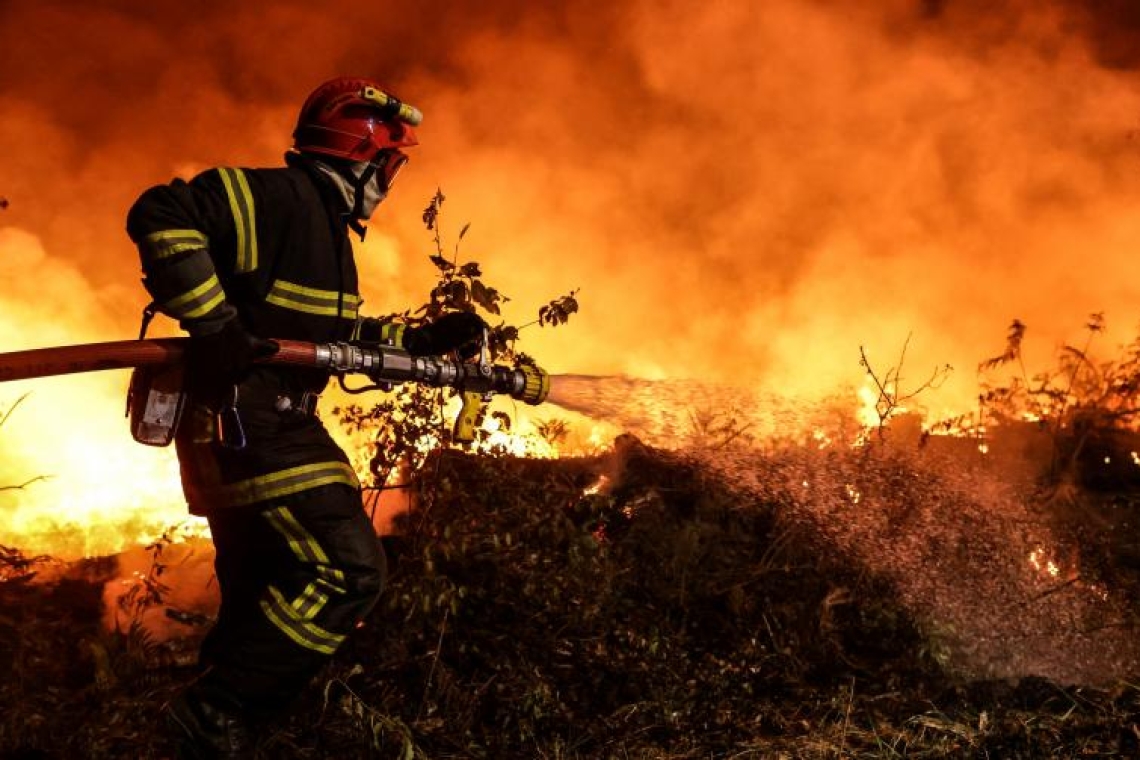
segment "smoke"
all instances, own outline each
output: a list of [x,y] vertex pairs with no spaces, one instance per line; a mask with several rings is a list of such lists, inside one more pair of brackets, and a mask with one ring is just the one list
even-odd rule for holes
[[[1135,13],[1125,3],[1008,3],[998,10],[973,2],[882,2],[853,9],[849,4],[785,0],[760,5],[626,2],[602,13],[582,2],[544,9],[516,2],[391,10],[363,19],[356,5],[284,3],[237,10],[212,2],[191,12],[181,5],[7,3],[0,13],[1,188],[14,204],[5,216],[43,237],[52,255],[74,262],[100,289],[134,285],[138,264],[121,230],[124,211],[143,187],[216,164],[274,165],[286,147],[296,107],[313,84],[344,71],[376,76],[427,113],[412,166],[376,221],[377,242],[363,252],[368,304],[380,312],[418,303],[431,278],[418,212],[438,183],[449,196],[444,224],[473,223],[463,247],[513,299],[514,319],[523,323],[543,301],[580,285],[584,310],[570,327],[526,337],[554,370],[743,378],[790,390],[824,390],[859,376],[857,346],[892,357],[911,332],[914,369],[947,362],[960,367],[963,387],[1014,316],[1040,335],[1044,353],[1079,329],[1087,312],[1103,310],[1125,332],[1133,327],[1135,286],[1127,275],[1136,195]],[[138,289],[113,307],[117,335],[127,334],[144,297]]]
[[[1130,337],[1140,285],[1132,275],[1133,246],[1138,233],[1136,54],[1140,20],[1125,2],[884,1],[861,4],[800,0],[760,3],[621,2],[603,9],[580,0],[548,7],[514,0],[492,3],[427,3],[363,11],[355,2],[251,4],[102,1],[78,4],[10,0],[0,5],[0,191],[11,202],[0,223],[29,231],[42,242],[46,258],[17,267],[0,288],[5,294],[47,283],[57,263],[81,277],[87,289],[57,280],[40,314],[71,308],[78,296],[100,303],[99,315],[77,339],[131,337],[144,302],[136,255],[122,230],[126,209],[144,187],[218,165],[279,165],[299,103],[316,83],[342,72],[376,77],[427,114],[411,165],[379,213],[360,255],[367,309],[380,314],[419,304],[433,279],[420,212],[438,185],[444,189],[447,244],[471,221],[460,255],[481,261],[489,281],[510,296],[506,317],[528,323],[543,302],[579,286],[582,311],[565,328],[526,328],[523,346],[552,371],[716,380],[781,392],[820,394],[859,381],[859,346],[879,368],[892,365],[911,335],[903,378],[916,383],[946,362],[958,369],[937,403],[959,408],[974,396],[974,365],[1000,350],[1005,327],[1015,316],[1029,325],[1029,361],[1045,362],[1060,341],[1075,340],[1089,312],[1104,311],[1116,332],[1103,348]],[[11,328],[46,345],[59,336],[33,330],[30,318],[4,312]]]

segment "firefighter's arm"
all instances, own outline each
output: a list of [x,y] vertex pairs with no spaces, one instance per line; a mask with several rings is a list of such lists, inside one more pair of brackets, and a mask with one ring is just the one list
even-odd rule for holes
[[127,231],[139,248],[145,285],[158,311],[176,319],[193,338],[187,350],[187,360],[193,372],[192,382],[198,389],[212,391],[238,380],[255,359],[275,353],[277,344],[248,334],[237,315],[237,310],[228,300],[222,283],[257,268],[257,249],[253,199],[241,170],[217,169],[198,176],[190,183],[177,180],[168,185],[155,187],[143,193],[128,214]]
[[352,337],[363,342],[382,343],[404,349],[414,356],[429,355],[441,355],[463,347],[481,338],[487,326],[483,319],[472,312],[451,312],[441,316],[434,322],[418,327],[413,327],[387,320],[372,318],[359,318]]
[[212,172],[198,176],[191,184],[177,180],[168,185],[153,187],[142,194],[127,216],[127,232],[138,247],[144,276],[143,283],[153,299],[157,310],[177,320],[193,336],[207,335],[217,332],[236,316],[236,310],[227,300],[219,270],[227,275],[235,262],[222,260],[217,251],[223,247],[216,242],[236,239],[237,225],[226,198],[225,188],[218,173]]

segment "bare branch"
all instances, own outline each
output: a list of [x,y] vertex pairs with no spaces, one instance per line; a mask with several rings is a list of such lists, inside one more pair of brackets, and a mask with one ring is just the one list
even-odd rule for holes
[[0,486],[0,492],[12,490],[22,490],[35,483],[41,481],[46,481],[50,479],[50,476],[43,475],[39,475],[28,480],[21,484],[17,485]]
[[888,369],[881,379],[871,365],[864,347],[860,345],[860,364],[875,385],[878,395],[875,405],[875,411],[879,418],[878,428],[881,434],[886,423],[903,404],[915,398],[924,391],[938,388],[950,375],[952,368],[948,363],[933,370],[929,378],[911,391],[905,393],[901,391],[902,370],[911,337],[909,333],[899,354],[898,364]]
[[0,426],[2,426],[21,403],[28,397],[29,393],[25,393],[16,400],[0,417]]

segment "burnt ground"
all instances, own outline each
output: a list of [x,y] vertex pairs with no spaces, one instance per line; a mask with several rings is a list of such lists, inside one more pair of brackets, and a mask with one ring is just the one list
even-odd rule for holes
[[[892,532],[875,529],[876,544],[836,525],[845,514],[804,504],[795,486],[804,463],[788,450],[750,456],[750,478],[734,477],[727,452],[681,457],[624,438],[606,457],[544,461],[446,454],[429,464],[415,484],[419,506],[398,520],[399,534],[384,538],[392,572],[382,603],[285,720],[266,730],[260,751],[264,758],[1014,758],[1140,757],[1140,673],[1110,668],[1115,638],[1097,638],[1087,625],[1060,645],[1081,647],[1085,669],[1033,672],[1040,660],[1010,660],[1008,646],[970,647],[963,620],[949,637],[939,604],[922,605],[923,593],[970,600],[973,577],[952,567],[939,584],[909,580],[946,542],[912,540],[928,521],[918,500],[936,490],[954,493],[938,507],[969,517],[971,541],[958,537],[952,553],[975,566],[976,553],[999,554],[1002,542],[974,512],[973,489],[890,454],[870,469],[864,458],[833,463],[845,494],[860,490],[859,510],[890,510]],[[52,567],[11,549],[0,555],[0,758],[168,758],[160,727],[161,704],[194,674],[192,652],[204,630],[197,610],[169,610],[176,635],[160,640],[126,616],[114,632],[103,625],[105,586],[121,573],[116,557]],[[1029,603],[1103,590],[1114,606],[1105,627],[1134,639],[1138,594],[1136,503],[1130,481],[1090,482],[1074,482],[1065,500],[1033,498],[1060,507],[1042,519],[1076,553],[1060,578]],[[169,590],[153,575],[124,607],[138,614],[164,609]],[[1018,603],[1003,602],[994,620],[1017,617]],[[1040,624],[1037,615],[1025,615],[1015,634]],[[890,547],[901,547],[898,561],[883,561]],[[1069,671],[1087,676],[1079,682],[1055,676]]]

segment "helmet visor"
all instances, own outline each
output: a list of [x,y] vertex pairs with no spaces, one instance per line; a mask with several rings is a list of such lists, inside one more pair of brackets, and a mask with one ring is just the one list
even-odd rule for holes
[[396,149],[382,150],[373,163],[376,175],[383,191],[387,192],[391,187],[397,176],[408,161],[407,155]]

